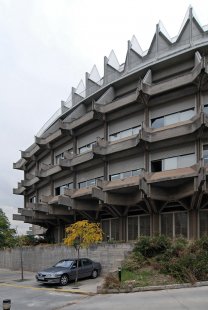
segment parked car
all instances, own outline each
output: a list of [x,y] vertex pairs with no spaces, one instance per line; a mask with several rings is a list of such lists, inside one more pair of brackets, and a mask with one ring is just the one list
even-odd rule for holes
[[[41,283],[55,283],[59,284],[63,286],[68,284],[70,280],[75,280],[76,276],[77,263],[77,259],[65,259],[60,261],[53,266],[37,273],[36,276],[36,280]],[[101,264],[97,262],[95,262],[87,258],[81,258],[78,262],[78,279],[90,277],[95,278],[100,274],[101,270]]]

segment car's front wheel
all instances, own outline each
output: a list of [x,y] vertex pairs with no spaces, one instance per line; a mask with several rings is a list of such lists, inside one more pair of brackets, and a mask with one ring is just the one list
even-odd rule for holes
[[93,279],[97,278],[98,274],[98,272],[95,268],[92,272],[91,276]]
[[63,286],[67,285],[69,281],[69,279],[67,275],[68,274],[63,274],[60,279],[60,284]]

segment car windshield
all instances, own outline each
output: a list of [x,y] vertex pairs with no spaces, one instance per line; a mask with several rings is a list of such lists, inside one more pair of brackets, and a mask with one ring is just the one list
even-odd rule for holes
[[56,264],[55,263],[54,267],[63,267],[67,268],[71,266],[74,261],[72,260],[64,260],[60,261]]

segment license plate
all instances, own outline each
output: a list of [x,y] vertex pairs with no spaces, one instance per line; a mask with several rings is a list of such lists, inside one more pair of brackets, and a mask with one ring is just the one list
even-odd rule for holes
[[44,280],[45,279],[44,276],[40,276],[39,275],[38,280]]

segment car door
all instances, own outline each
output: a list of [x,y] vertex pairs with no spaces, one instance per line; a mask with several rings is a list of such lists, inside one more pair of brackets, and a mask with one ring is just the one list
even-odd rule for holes
[[[77,265],[77,260],[74,260],[74,261],[70,269],[70,278],[71,280],[75,280],[76,279]],[[78,267],[78,279],[82,277],[81,274],[81,261],[79,258]]]
[[82,267],[81,271],[82,275],[83,278],[88,277],[90,277],[92,273],[93,267],[92,261],[86,258],[82,258],[84,259],[81,259],[81,263]]

